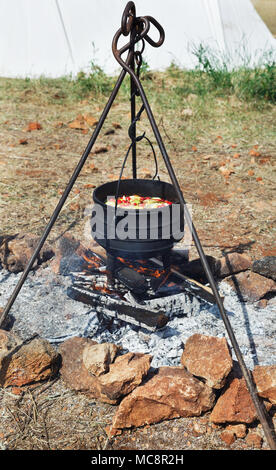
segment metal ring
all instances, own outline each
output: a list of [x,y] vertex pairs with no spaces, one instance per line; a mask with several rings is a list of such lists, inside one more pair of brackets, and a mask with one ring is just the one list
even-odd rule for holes
[[[145,47],[145,43],[144,39],[141,39],[142,45],[142,46],[141,50],[137,50],[134,52],[138,54],[136,55],[140,54],[138,55],[142,55],[144,51]],[[139,40],[137,43],[138,45]]]
[[133,1],[129,1],[126,6],[123,13],[121,23],[121,31],[124,36],[127,36],[130,32],[134,22],[136,18],[136,10],[135,5]]
[[156,28],[159,32],[159,40],[157,41],[153,41],[148,35],[144,36],[148,43],[154,47],[159,47],[163,44],[165,37],[165,33],[163,27],[158,23],[156,19],[150,16],[146,16],[145,18],[147,18]]
[[112,50],[116,60],[125,52],[128,50],[135,44],[146,36],[149,30],[150,26],[150,21],[146,18],[142,18],[144,27],[140,34],[135,37],[134,43],[132,40],[125,45],[118,49],[118,42],[120,37],[122,33],[122,28],[119,29],[115,35],[113,39],[112,46]]

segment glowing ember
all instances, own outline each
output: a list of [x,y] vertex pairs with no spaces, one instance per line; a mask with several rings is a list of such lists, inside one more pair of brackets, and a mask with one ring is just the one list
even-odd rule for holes
[[[151,268],[147,266],[141,265],[143,266],[135,265],[135,266],[128,261],[120,257],[118,257],[118,259],[121,263],[126,264],[129,268],[133,269],[142,274],[152,277],[158,278],[165,274],[166,272],[165,270],[156,268]],[[139,264],[147,262],[143,260],[139,260]]]

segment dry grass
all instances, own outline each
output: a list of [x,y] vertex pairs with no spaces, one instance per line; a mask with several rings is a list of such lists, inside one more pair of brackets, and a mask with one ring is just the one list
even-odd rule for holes
[[105,428],[111,421],[114,411],[111,406],[96,403],[83,395],[74,392],[66,388],[60,381],[40,385],[33,389],[27,389],[22,395],[18,396],[5,389],[1,389],[0,422],[0,440],[2,444],[2,448],[26,450],[54,450],[61,449],[65,450],[102,449],[106,446],[109,440]]
[[[152,76],[144,82],[152,108],[187,202],[192,205],[195,224],[208,254],[218,254],[225,250],[239,249],[248,251],[256,258],[272,248],[274,238],[272,210],[275,206],[274,177],[276,147],[275,134],[275,106],[267,103],[258,104],[241,101],[234,95],[218,96],[214,94],[200,96],[193,93],[183,94],[179,88],[183,87],[183,77],[173,70]],[[41,81],[7,80],[1,79],[1,110],[0,159],[1,177],[0,186],[1,234],[16,233],[20,231],[28,231],[41,234],[53,211],[88,141],[93,128],[84,131],[71,129],[67,126],[77,115],[89,113],[98,118],[108,96],[91,94],[82,100],[72,93],[70,81]],[[69,229],[82,239],[91,204],[93,187],[109,180],[117,178],[129,140],[127,132],[130,119],[128,96],[122,90],[111,111],[93,151],[105,146],[109,151],[102,153],[92,152],[75,185],[50,236],[51,241]],[[139,176],[144,177],[153,173],[153,161],[149,146],[142,142],[138,147]],[[149,137],[155,142],[144,114],[138,125],[138,132],[146,130]],[[31,121],[38,121],[43,128],[30,132],[25,130]],[[159,154],[160,177],[169,180],[162,158]],[[124,176],[131,176],[131,165],[129,161]]]
[[[124,431],[121,435],[109,437],[108,430],[117,407],[97,402],[82,394],[70,390],[59,380],[36,386],[32,389],[27,389],[19,395],[12,394],[10,389],[0,389],[0,450],[90,450],[98,451],[107,450],[226,450],[230,448],[219,438],[223,427],[212,425],[209,421],[209,412],[200,417],[176,419],[149,426]],[[238,439],[231,446],[231,450],[249,450],[250,448],[243,439]],[[261,426],[254,423],[252,427],[262,434]],[[265,442],[262,448],[267,449],[267,445]]]

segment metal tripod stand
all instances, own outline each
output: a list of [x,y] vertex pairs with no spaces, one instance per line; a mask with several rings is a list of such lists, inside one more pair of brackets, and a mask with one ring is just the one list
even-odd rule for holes
[[[115,58],[121,66],[122,70],[106,105],[84,152],[69,181],[66,188],[57,205],[42,235],[36,248],[18,282],[2,314],[0,321],[0,328],[4,322],[40,252],[65,202],[89,155],[124,79],[127,73],[130,75],[131,85],[131,122],[135,120],[135,96],[139,96],[143,104],[169,175],[183,210],[185,220],[191,233],[206,275],[217,303],[223,321],[253,402],[259,419],[263,427],[266,438],[271,449],[276,450],[276,443],[273,431],[270,427],[265,409],[257,394],[256,387],[253,381],[251,373],[246,366],[232,328],[226,313],[213,276],[186,204],[176,176],[163,142],[144,90],[135,69],[135,65],[141,66],[141,54],[145,45],[145,41],[155,48],[163,44],[165,36],[162,26],[151,16],[137,17],[135,3],[130,0],[123,11],[121,26],[113,38],[112,49]],[[137,177],[136,158],[136,145],[132,145],[132,162],[133,178]],[[154,42],[148,34],[152,24],[159,31],[159,40]],[[122,35],[129,36],[129,42],[118,50],[118,42]],[[135,51],[135,46],[140,40],[142,44],[142,51]],[[127,52],[126,60],[122,60],[122,55]],[[133,131],[135,136],[135,126]]]

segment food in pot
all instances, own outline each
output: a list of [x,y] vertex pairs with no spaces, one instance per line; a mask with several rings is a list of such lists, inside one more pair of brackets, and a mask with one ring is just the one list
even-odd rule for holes
[[[145,197],[137,195],[133,195],[127,196],[123,195],[123,196],[118,197],[117,207],[122,207],[125,209],[154,209],[167,206],[172,205],[172,202],[166,200],[159,197]],[[116,205],[116,197],[108,197],[106,204],[115,207]]]

